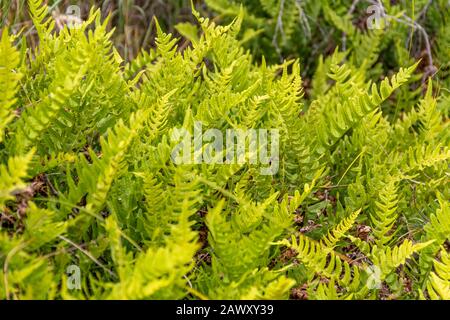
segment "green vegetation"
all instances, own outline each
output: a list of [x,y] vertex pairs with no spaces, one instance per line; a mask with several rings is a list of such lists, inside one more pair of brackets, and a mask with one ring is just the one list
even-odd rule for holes
[[[113,43],[125,43],[110,29],[113,16],[103,17],[100,9],[92,8],[80,24],[59,26],[42,0],[27,1],[35,35],[26,34],[30,27],[11,32],[12,23],[4,23],[0,45],[0,299],[433,299],[450,299],[449,121],[450,101],[448,4],[444,1],[415,1],[416,8],[384,4],[390,26],[383,30],[369,30],[353,22],[354,15],[364,9],[363,0],[350,9],[343,1],[262,1],[243,1],[243,6],[210,0],[186,22],[165,21],[185,38],[180,41],[154,19],[155,45],[136,54],[127,53]],[[193,133],[195,124],[201,122],[204,130],[215,129],[225,134],[227,130],[279,129],[279,143],[278,170],[274,175],[262,175],[263,164],[250,162],[177,164],[173,159],[178,128]],[[281,15],[283,31],[278,20],[280,5],[293,6]],[[220,18],[205,18],[210,9],[221,14]],[[330,32],[329,41],[318,37],[319,32]],[[228,147],[215,157],[225,158]],[[299,33],[307,36],[297,42]],[[430,21],[424,28],[418,23]]]

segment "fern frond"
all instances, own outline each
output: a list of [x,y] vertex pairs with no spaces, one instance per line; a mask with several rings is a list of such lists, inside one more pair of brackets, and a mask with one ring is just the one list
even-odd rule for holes
[[373,246],[371,254],[371,258],[375,265],[378,266],[381,272],[380,277],[382,281],[392,272],[399,266],[405,263],[407,259],[411,258],[413,254],[422,250],[432,244],[435,241],[433,240],[421,243],[414,244],[409,240],[405,240],[400,246],[396,246],[392,249],[389,247],[385,248],[381,248],[377,246]]
[[330,279],[334,279],[340,284],[351,292],[357,292],[360,285],[360,272],[357,266],[350,266],[348,262],[342,260],[334,251],[325,249],[321,244],[301,234],[300,234],[297,240],[293,235],[290,243],[287,239],[281,243],[284,244],[295,250],[298,258],[305,266],[317,274],[322,275]]
[[199,247],[196,240],[198,234],[191,229],[193,223],[190,219],[192,213],[189,202],[186,198],[181,204],[181,212],[176,223],[172,226],[170,235],[166,239],[165,246],[159,247],[151,247],[137,257],[136,261],[132,269],[121,281],[114,286],[108,298],[113,299],[179,299],[184,297],[188,292],[183,288],[186,284],[185,275],[190,271],[194,264],[193,257]]
[[34,203],[30,202],[28,205],[26,221],[25,222],[25,235],[29,244],[29,248],[40,248],[44,245],[55,239],[66,230],[68,223],[59,221],[56,213],[50,210],[38,208]]
[[434,268],[434,272],[431,273],[426,284],[426,291],[431,299],[434,300],[442,299],[443,300],[450,300],[450,255],[444,248],[440,252],[440,261],[436,260],[433,261]]
[[252,287],[249,292],[241,296],[240,299],[245,300],[282,300],[287,298],[289,294],[290,289],[295,285],[295,280],[287,278],[283,276],[280,276],[270,281],[268,285],[263,287]]
[[448,201],[444,200],[443,195],[439,194],[437,196],[440,207],[430,216],[430,220],[424,227],[425,232],[421,240],[423,242],[432,240],[436,241],[423,250],[421,252],[419,258],[419,265],[422,274],[427,274],[430,269],[431,269],[433,260],[439,249],[447,239],[450,239],[450,207]]
[[144,111],[138,111],[130,117],[130,123],[129,127],[120,120],[116,125],[113,130],[109,131],[106,139],[102,138],[100,142],[102,147],[102,157],[98,158],[92,151],[91,154],[93,162],[92,168],[94,175],[97,179],[92,189],[87,199],[86,209],[93,212],[98,212],[102,207],[105,201],[110,188],[113,181],[123,165],[123,160],[129,147],[143,126],[145,121],[148,116],[148,112]]
[[0,164],[0,208],[4,208],[3,207],[6,201],[14,199],[13,193],[22,189],[26,187],[24,180],[28,175],[28,171],[35,151],[33,149],[24,156],[9,157],[7,165]]
[[17,100],[16,96],[18,89],[19,82],[23,75],[17,69],[19,66],[20,61],[18,52],[11,43],[8,31],[9,30],[4,28],[0,42],[0,144],[3,140],[4,132],[7,126],[14,118],[12,107],[13,107]]
[[41,0],[28,0],[28,6],[30,10],[30,14],[34,25],[38,33],[40,40],[43,41],[49,36],[55,25],[55,21],[48,17],[49,10],[47,5]]
[[328,148],[332,146],[348,132],[349,130],[357,125],[363,117],[369,114],[391,95],[393,91],[408,81],[417,65],[407,68],[400,68],[399,72],[390,79],[386,78],[382,81],[379,90],[375,83],[372,84],[370,95],[363,86],[361,74],[357,72],[353,74],[350,68],[345,65],[338,66],[339,56],[335,54],[330,68],[331,72],[328,77],[336,81],[335,87],[323,98],[319,100],[323,105],[323,113],[316,120],[316,115],[321,111],[313,109],[312,117],[311,121],[318,121],[320,124],[315,126],[315,130],[319,139],[323,146]]
[[49,94],[43,97],[41,101],[34,106],[26,109],[17,122],[15,126],[15,136],[14,143],[10,147],[16,154],[28,149],[32,143],[41,139],[41,133],[48,128],[49,124],[56,118],[67,102],[71,95],[73,95],[79,86],[87,70],[89,55],[89,45],[86,41],[80,44],[74,49],[58,56],[55,63],[56,74],[49,89]]
[[327,248],[332,249],[336,246],[337,242],[343,237],[344,237],[350,228],[352,228],[357,218],[361,212],[361,208],[343,219],[334,227],[330,230],[326,236],[321,239],[321,245]]
[[376,244],[379,246],[383,246],[390,243],[394,235],[393,231],[392,229],[398,217],[397,206],[398,202],[396,180],[392,178],[382,187],[379,193],[379,201],[375,201],[375,207],[370,217],[374,227],[373,232],[376,238]]
[[394,160],[393,162],[395,163],[397,159],[400,163],[402,170],[406,173],[410,173],[416,171],[421,171],[428,167],[434,167],[440,164],[447,162],[450,158],[450,148],[439,145],[418,145],[414,147],[410,147],[407,151],[405,157],[405,161],[401,161],[401,158],[397,158],[399,156],[395,155],[393,156]]

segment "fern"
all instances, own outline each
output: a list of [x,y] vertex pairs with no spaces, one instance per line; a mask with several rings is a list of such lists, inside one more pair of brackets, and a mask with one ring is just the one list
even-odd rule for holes
[[16,49],[12,46],[8,31],[6,28],[2,33],[0,45],[0,100],[1,109],[0,110],[0,143],[3,142],[5,129],[14,118],[13,107],[17,100],[15,96],[18,90],[19,82],[23,75],[17,70],[20,62],[19,54]]
[[33,23],[38,33],[40,39],[43,41],[49,36],[55,25],[55,22],[47,16],[49,10],[46,4],[43,4],[41,0],[29,0],[28,2],[31,18],[32,16]]
[[[285,299],[305,292],[309,299],[424,299],[448,298],[448,254],[445,248],[450,235],[448,172],[449,148],[447,94],[446,32],[435,12],[444,2],[438,2],[423,13],[436,18],[424,27],[437,45],[432,51],[441,70],[426,83],[433,66],[417,62],[415,52],[423,51],[410,28],[399,22],[412,12],[402,2],[384,3],[392,24],[384,30],[366,32],[356,18],[363,10],[362,3],[314,1],[276,0],[231,2],[207,0],[207,4],[221,15],[204,17],[192,6],[195,24],[179,24],[176,29],[190,40],[184,43],[155,19],[155,45],[129,62],[112,43],[119,40],[110,28],[116,21],[114,15],[102,19],[101,11],[93,8],[77,28],[57,24],[44,1],[31,0],[27,3],[36,33],[27,31],[11,35],[3,28],[0,46],[0,253],[0,299]],[[236,147],[224,140],[221,148],[215,146],[233,132],[246,132],[245,148],[238,162],[227,158]],[[266,142],[251,136],[260,129],[278,133]],[[69,271],[80,269],[79,290],[73,290]],[[255,155],[271,150],[267,163],[253,161]],[[403,48],[411,34],[413,51]],[[415,10],[426,5],[425,1],[417,1]],[[267,175],[267,167],[277,168]]]
[[421,252],[419,259],[419,263],[420,267],[422,273],[426,274],[430,270],[432,266],[433,259],[440,247],[449,237],[450,224],[449,217],[449,207],[448,202],[444,201],[442,195],[438,195],[438,198],[440,206],[435,213],[430,216],[430,221],[424,227],[425,234],[422,237],[422,241],[435,240],[435,242],[427,248]]
[[435,241],[433,240],[424,243],[412,244],[410,240],[405,240],[400,246],[396,246],[392,249],[388,248],[385,250],[379,248],[375,245],[372,249],[371,255],[374,262],[381,270],[381,278],[382,280],[399,266],[405,263],[405,261],[415,253],[425,248]]
[[87,52],[88,44],[86,40],[84,43],[79,43],[79,46],[63,55],[58,56],[55,66],[56,72],[55,77],[49,89],[50,94],[45,96],[35,107],[26,109],[24,115],[19,119],[15,125],[16,128],[14,144],[10,146],[14,152],[19,153],[27,150],[32,143],[39,140],[41,134],[58,114],[70,97],[75,91],[79,85],[87,69],[88,63],[88,57]]
[[347,217],[343,219],[331,230],[328,233],[323,239],[321,239],[323,247],[334,248],[337,243],[348,231],[353,225],[355,222],[361,210],[358,210],[353,213]]
[[28,175],[28,169],[31,163],[34,152],[32,149],[27,155],[23,156],[9,157],[7,165],[0,164],[0,208],[2,208],[7,200],[14,199],[13,192],[17,192],[26,187],[24,180]]
[[374,226],[374,234],[376,238],[377,242],[376,243],[381,246],[389,244],[394,236],[393,227],[398,217],[397,208],[398,199],[397,198],[397,192],[396,183],[395,179],[390,178],[388,181],[380,192],[379,197],[380,201],[375,201],[375,209],[373,215],[371,215],[371,219]]
[[426,290],[428,294],[431,299],[435,300],[439,299],[446,300],[450,299],[450,256],[445,250],[441,250],[440,253],[441,258],[441,262],[437,260],[433,261],[434,268],[434,272],[431,273],[426,284]]
[[[108,298],[113,299],[174,299],[178,299],[183,297],[185,290],[186,280],[184,276],[193,266],[192,258],[198,248],[198,245],[195,240],[197,234],[191,230],[191,222],[188,221],[189,217],[188,202],[184,201],[182,205],[182,212],[178,219],[178,223],[172,227],[171,234],[166,240],[166,245],[162,247],[150,248],[140,256],[132,266],[125,265],[127,272],[123,271],[121,281],[112,288]],[[126,255],[120,247],[120,242],[116,240],[114,249],[117,253],[121,252]],[[124,264],[124,259],[116,256],[116,262]],[[112,230],[117,229],[117,225],[111,222],[111,226]]]

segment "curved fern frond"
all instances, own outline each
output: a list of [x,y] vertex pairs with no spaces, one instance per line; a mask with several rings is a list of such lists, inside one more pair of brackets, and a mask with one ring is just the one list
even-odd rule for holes
[[348,289],[351,292],[357,292],[360,286],[360,272],[358,267],[354,266],[350,266],[348,262],[344,261],[333,251],[328,249],[324,249],[320,242],[317,242],[301,234],[300,234],[297,240],[293,235],[290,242],[285,240],[280,243],[288,246],[296,251],[298,259],[308,268],[320,275],[322,275],[330,279],[335,279],[337,283]]
[[75,93],[87,71],[89,55],[89,45],[86,39],[82,40],[76,48],[58,56],[55,62],[55,67],[56,73],[49,89],[49,94],[44,96],[41,101],[37,102],[35,106],[27,108],[15,125],[16,129],[14,133],[15,137],[14,143],[10,147],[16,154],[28,149],[31,144],[41,139],[41,134],[49,126],[66,104],[69,98]]

